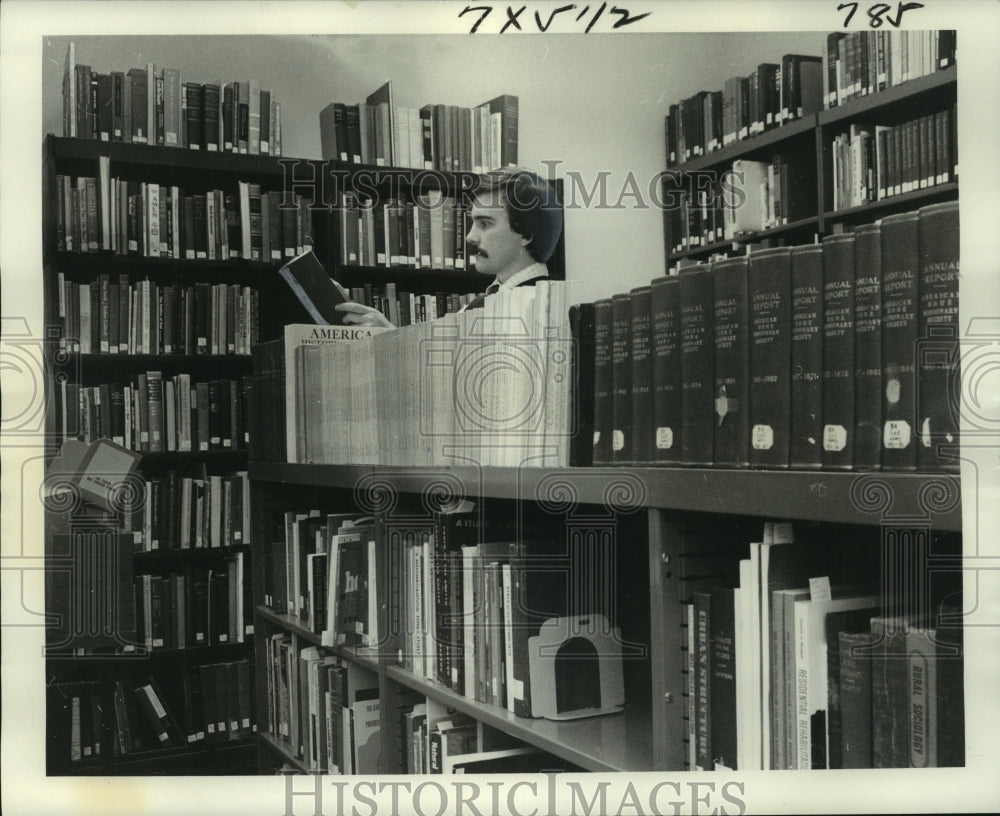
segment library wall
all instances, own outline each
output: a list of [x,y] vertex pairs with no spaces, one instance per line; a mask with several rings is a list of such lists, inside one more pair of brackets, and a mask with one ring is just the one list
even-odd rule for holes
[[[806,33],[604,35],[598,40],[583,35],[479,37],[457,36],[74,37],[78,61],[102,71],[123,70],[152,61],[159,66],[177,66],[185,77],[204,82],[244,76],[259,78],[283,104],[284,156],[307,158],[320,157],[319,111],[331,101],[359,101],[390,78],[396,105],[418,106],[434,102],[473,106],[506,92],[519,95],[519,162],[544,173],[545,161],[557,161],[556,174],[567,179],[566,212],[568,303],[588,302],[639,286],[664,273],[662,216],[649,195],[650,181],[665,168],[663,118],[668,104],[704,88],[721,88],[727,77],[747,73],[758,64],[787,52],[822,54],[825,33]],[[61,80],[68,37],[49,37],[43,43],[43,133],[61,133]],[[587,194],[604,173],[607,207],[598,208],[599,195],[588,207]],[[587,189],[575,188],[569,174],[575,174]]]

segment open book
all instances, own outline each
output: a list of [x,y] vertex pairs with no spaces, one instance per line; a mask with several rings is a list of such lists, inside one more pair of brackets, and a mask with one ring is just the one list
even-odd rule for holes
[[297,256],[280,268],[279,273],[304,308],[310,320],[319,325],[344,325],[344,314],[336,311],[335,306],[346,301],[344,295],[326,271],[314,253],[310,250]]

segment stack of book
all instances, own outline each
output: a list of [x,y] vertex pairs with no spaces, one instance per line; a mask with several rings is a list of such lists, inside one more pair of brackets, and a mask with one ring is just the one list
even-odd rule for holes
[[289,205],[282,190],[262,191],[260,183],[239,181],[235,190],[215,189],[197,192],[174,185],[111,178],[108,156],[99,157],[99,177],[56,175],[55,208],[56,250],[82,252],[109,251],[121,255],[197,260],[220,260],[239,259],[267,262],[277,261],[300,254],[313,246],[312,202],[300,195],[289,194]]
[[947,109],[893,126],[869,126],[853,124],[848,131],[835,135],[832,146],[833,168],[833,210],[840,210],[943,184],[954,183],[958,177],[958,165],[955,108]]
[[934,619],[888,606],[880,589],[849,583],[878,556],[869,542],[838,542],[850,553],[793,541],[790,524],[767,524],[763,543],[751,543],[743,560],[700,565],[715,574],[713,580],[687,575],[694,589],[687,611],[686,677],[688,700],[688,760],[694,770],[740,770],[958,766],[963,765],[962,648],[960,615],[942,606]]
[[61,271],[57,276],[58,296],[58,317],[61,322],[59,348],[84,354],[213,355],[248,355],[256,342],[259,311],[259,291],[249,286],[201,283],[182,287],[178,284],[158,284],[147,279],[131,282],[127,273],[119,273],[114,283],[109,273],[99,273],[97,283],[83,284],[69,281]]
[[500,292],[486,299],[484,307],[389,331],[359,327],[287,325],[282,345],[270,349],[272,375],[265,380],[262,369],[256,369],[254,405],[259,408],[255,428],[273,422],[272,407],[285,399],[286,461],[349,464],[450,464],[445,447],[461,457],[489,465],[557,466],[568,462],[571,343],[563,282],[541,281],[535,286]]
[[710,92],[702,91],[670,107],[664,121],[667,150],[667,167],[672,167],[721,149],[730,144],[804,117],[822,109],[823,80],[821,57],[793,54],[785,54],[780,64],[762,63],[748,76],[733,77],[725,81],[724,89]]
[[158,71],[154,63],[125,71],[97,72],[89,65],[77,63],[75,43],[70,43],[67,50],[63,81],[63,133],[65,137],[184,148],[206,151],[281,156],[281,103],[256,80],[205,83],[182,81],[180,69],[164,67]]
[[382,772],[380,741],[380,702],[377,675],[351,662],[323,652],[313,645],[298,650],[288,633],[276,633],[266,641],[267,702],[270,734],[309,770],[333,774],[372,774]]
[[[857,470],[957,470],[958,420],[953,391],[959,369],[958,314],[959,246],[958,202],[948,202],[890,216],[849,233],[827,236],[821,244],[774,248],[685,268],[625,294],[579,307],[594,324],[594,348],[579,366],[594,382],[592,407],[582,395],[575,401],[583,423],[593,422],[592,463]],[[585,452],[575,463],[587,464]]]
[[518,128],[518,97],[506,94],[474,107],[462,107],[455,105],[429,104],[417,109],[392,104],[391,83],[387,83],[362,102],[355,104],[332,102],[319,113],[323,159],[364,164],[449,172],[466,171],[480,173],[517,164]]
[[452,197],[435,192],[419,196],[415,202],[392,198],[383,202],[347,191],[340,196],[341,264],[410,269],[465,270],[474,265],[474,256],[469,256],[464,239],[470,226],[468,206]]
[[253,632],[251,594],[249,590],[250,571],[244,569],[243,552],[236,552],[218,560],[210,567],[191,567],[183,572],[159,575],[145,574],[137,577],[134,584],[139,638],[147,653],[165,649],[172,650],[222,644],[243,643]]
[[319,636],[323,646],[376,646],[379,642],[378,617],[373,608],[378,598],[372,519],[355,513],[325,514],[312,510],[304,513],[287,512],[276,523],[278,544],[272,548],[264,566],[264,604],[277,613],[287,615]]
[[61,382],[57,397],[57,429],[61,439],[78,439],[84,442],[109,439],[128,449],[145,453],[226,450],[246,450],[249,444],[247,421],[247,382],[222,378],[193,383],[188,373],[165,378],[160,370],[139,373],[129,385],[111,382],[89,387],[69,382]]
[[824,68],[825,90],[825,107],[830,108],[842,105],[852,99],[878,92],[905,82],[954,65],[956,57],[956,32],[952,30],[893,30],[883,28],[848,33],[836,32],[828,34]]

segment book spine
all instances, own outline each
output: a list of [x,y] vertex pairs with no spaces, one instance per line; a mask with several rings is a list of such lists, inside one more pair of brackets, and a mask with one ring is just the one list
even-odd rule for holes
[[570,466],[583,467],[592,465],[594,424],[594,379],[595,303],[585,303],[572,305],[569,310],[569,319],[572,342],[571,404],[570,413],[571,421]]
[[617,463],[628,462],[631,455],[632,425],[631,330],[632,326],[631,309],[631,297],[627,294],[617,294],[612,299],[611,357],[612,379],[612,462]]
[[854,369],[855,415],[854,470],[876,470],[880,468],[882,391],[882,266],[881,231],[878,224],[858,226],[855,233]]
[[608,299],[595,302],[594,355],[594,408],[593,465],[609,465],[612,461],[613,400],[612,355],[612,301]]
[[632,436],[629,456],[633,464],[653,464],[654,446],[651,338],[651,287],[643,286],[632,290],[630,294],[631,344],[630,354],[631,366],[631,426]]
[[713,334],[712,281],[708,267],[689,267],[681,271],[679,291],[680,308],[681,428],[681,463],[690,466],[711,466],[713,455]]
[[919,437],[918,463],[920,470],[957,472],[959,436],[958,418],[959,346],[958,304],[959,286],[959,214],[957,201],[926,206],[919,210],[919,289],[920,295],[918,372],[919,392],[917,397]]
[[681,397],[680,286],[679,278],[674,276],[656,278],[651,284],[651,301],[653,372],[653,404],[655,435],[655,462],[662,465],[680,464],[681,437]]
[[823,299],[823,466],[830,469],[850,469],[853,463],[854,405],[854,317],[855,239],[853,234],[827,236],[823,241],[824,292]]
[[711,274],[713,287],[714,371],[714,464],[718,466],[740,468],[747,467],[749,462],[749,374],[747,265],[744,257],[716,262]]
[[750,308],[750,414],[751,436],[750,465],[756,467],[787,467],[789,463],[790,439],[791,276],[790,251],[786,249],[762,250],[750,256],[749,289],[751,293]]
[[792,273],[791,402],[791,422],[790,463],[793,468],[806,469],[820,468],[821,462],[822,416],[822,376],[823,354],[822,334],[823,318],[823,250],[818,245],[793,247],[791,257]]
[[919,291],[919,246],[918,213],[912,212],[889,216],[882,220],[882,366],[883,385],[882,468],[889,470],[914,470],[916,466],[916,378],[914,361],[918,338],[917,314]]

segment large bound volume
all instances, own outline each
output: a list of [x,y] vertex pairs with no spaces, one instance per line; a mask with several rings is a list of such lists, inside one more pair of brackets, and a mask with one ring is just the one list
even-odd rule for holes
[[610,299],[596,301],[594,305],[594,407],[593,412],[594,424],[592,461],[594,465],[609,465],[612,460],[611,440],[613,424],[613,414],[612,391],[613,386],[611,358],[612,352],[612,303]]
[[791,344],[791,273],[790,250],[785,247],[760,251],[750,256],[749,283],[750,299],[750,413],[751,439],[750,464],[754,467],[789,467]]
[[873,641],[871,632],[854,633],[840,632],[838,643],[830,642],[830,648],[839,648],[839,675],[840,743],[837,754],[840,764],[832,767],[855,769],[872,767],[872,673],[874,664],[872,651]]
[[283,266],[279,272],[307,314],[309,320],[286,320],[285,323],[302,322],[309,322],[321,325],[343,325],[343,313],[335,311],[335,306],[346,301],[342,292],[330,277],[311,250],[296,257]]
[[653,408],[655,463],[661,465],[680,465],[681,436],[680,299],[679,277],[675,276],[666,276],[652,280],[651,291],[652,354],[653,378]]
[[908,662],[906,644],[907,632],[913,624],[903,617],[880,616],[872,619],[871,633],[873,640],[871,698],[872,708],[872,766],[876,768],[893,768],[908,767],[910,742]]
[[713,371],[712,282],[709,266],[696,266],[682,269],[680,273],[681,399],[682,422],[681,435],[681,463],[690,466],[711,466],[713,458]]
[[743,468],[749,465],[749,379],[747,263],[744,256],[714,263],[712,274],[714,314],[713,318],[714,336],[714,462],[716,466]]
[[630,294],[631,300],[631,367],[632,435],[630,461],[637,465],[648,465],[653,463],[653,376],[651,346],[651,286],[644,286],[633,289]]
[[882,347],[883,390],[882,445],[881,462],[884,470],[914,470],[917,464],[916,449],[915,359],[917,351],[918,327],[917,323],[919,244],[918,213],[910,212],[888,216],[882,220]]
[[737,746],[736,637],[734,591],[732,587],[717,587],[711,593],[710,634],[710,682],[711,692],[709,714],[712,763],[705,770],[720,769],[737,770],[736,754]]
[[823,239],[824,283],[823,312],[823,466],[830,469],[850,469],[853,461],[854,407],[853,375],[854,371],[854,269],[855,239],[853,234],[830,235]]
[[632,405],[631,346],[632,342],[631,305],[631,297],[627,294],[616,294],[612,299],[611,353],[612,381],[612,431],[611,446],[613,463],[625,463],[630,461],[632,434]]
[[854,383],[855,409],[854,470],[874,470],[880,468],[882,391],[882,268],[881,229],[879,223],[859,226],[855,231],[854,348]]
[[570,306],[568,313],[571,335],[573,343],[572,353],[571,399],[570,428],[571,432],[569,465],[575,467],[584,467],[592,464],[594,423],[594,387],[595,303],[584,303]]
[[960,396],[958,303],[959,289],[959,208],[957,200],[923,207],[919,211],[920,254],[919,365],[919,388],[917,397],[919,446],[917,460],[921,470],[958,470],[958,408]]
[[792,292],[791,383],[791,420],[790,465],[797,469],[812,469],[821,467],[822,422],[823,320],[823,248],[819,244],[792,247],[791,258]]

